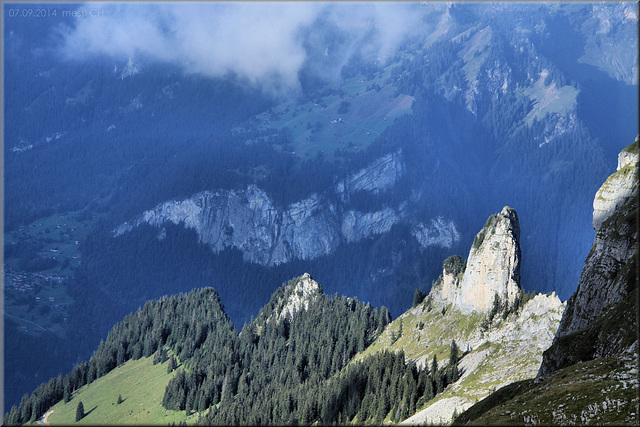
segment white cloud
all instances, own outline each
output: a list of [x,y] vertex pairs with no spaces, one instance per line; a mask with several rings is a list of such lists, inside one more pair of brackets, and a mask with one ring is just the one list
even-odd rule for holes
[[[355,50],[380,56],[391,54],[403,38],[419,28],[419,19],[415,11],[416,3],[343,3],[289,2],[197,3],[92,3],[82,8],[102,11],[101,16],[87,16],[76,18],[73,27],[64,29],[61,49],[64,56],[70,59],[84,60],[95,55],[105,55],[116,58],[159,61],[177,64],[187,72],[217,77],[232,73],[270,91],[290,91],[299,88],[298,73],[311,53],[308,49],[320,49],[323,53],[327,47],[308,42],[324,38],[310,36],[312,32],[332,31],[337,28],[343,31],[341,66]],[[321,17],[333,25],[315,25]]]

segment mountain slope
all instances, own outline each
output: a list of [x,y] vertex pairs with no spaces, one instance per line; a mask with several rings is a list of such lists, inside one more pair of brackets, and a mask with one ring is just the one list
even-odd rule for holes
[[552,344],[544,353],[542,362],[536,379],[507,386],[472,407],[458,418],[455,422],[483,425],[490,423],[510,424],[516,422],[551,424],[596,424],[611,423],[636,424],[640,413],[640,398],[638,394],[638,245],[638,202],[637,169],[638,144],[637,140],[620,153],[618,171],[610,176],[597,193],[594,202],[593,223],[597,233],[592,249],[586,260],[578,288],[568,302]]
[[455,255],[444,261],[442,274],[424,300],[389,324],[384,333],[364,352],[355,358],[360,360],[376,352],[385,350],[402,351],[408,359],[420,365],[430,365],[434,357],[440,361],[446,360],[450,344],[453,339],[464,353],[459,363],[461,377],[433,399],[420,405],[416,414],[403,422],[408,424],[449,423],[454,415],[458,414],[496,389],[516,381],[534,378],[542,361],[542,353],[551,343],[565,306],[555,294],[524,294],[519,283],[520,254],[519,243],[520,230],[517,213],[507,206],[501,212],[491,216],[478,234],[470,250],[467,262]]
[[[60,41],[79,34],[111,35],[69,15],[36,19],[13,15],[20,9],[5,5],[4,118],[5,229],[18,244],[5,246],[12,268],[23,263],[24,269],[6,274],[8,314],[24,320],[6,323],[7,352],[5,407],[10,407],[41,381],[88,357],[114,323],[149,300],[213,284],[225,302],[227,314],[240,326],[261,308],[281,281],[309,270],[326,285],[328,294],[350,295],[400,314],[408,308],[413,290],[436,279],[442,259],[467,249],[485,218],[506,201],[519,212],[524,232],[519,245],[528,258],[520,270],[523,288],[570,297],[593,239],[588,229],[590,196],[608,174],[607,163],[637,131],[637,83],[633,66],[637,61],[637,13],[631,4],[452,4],[427,2],[385,6],[388,12],[369,21],[372,5],[332,3],[289,41],[300,53],[299,91],[286,99],[274,98],[237,74],[212,77],[175,62],[131,51],[115,54],[120,43],[78,43],[70,61]],[[106,4],[100,21],[126,35],[137,34],[135,19],[165,11],[166,22],[176,22],[175,32],[153,19],[144,23],[170,39],[187,26],[189,31],[214,27],[186,24],[179,6]],[[24,273],[33,267],[47,269],[26,277],[37,284],[40,275],[63,279],[50,285],[57,301],[24,286]],[[391,41],[379,36],[391,27],[409,35],[382,56],[367,40]],[[197,12],[197,17],[253,16],[214,4]],[[125,221],[135,224],[144,212],[154,217],[157,227],[145,223],[115,238],[111,232]],[[396,6],[417,25],[377,25],[396,15]],[[29,339],[34,323],[64,336]],[[262,33],[251,25],[227,26],[241,38]],[[164,208],[177,205],[192,207],[185,216],[165,215]],[[192,205],[200,201],[223,207],[219,216]],[[226,39],[216,37],[202,42],[214,53]],[[176,46],[193,47],[181,42],[158,50],[178,54]],[[254,57],[241,50],[225,49],[246,60]],[[62,292],[74,305],[59,304]],[[288,50],[269,45],[267,51],[281,53]],[[56,6],[45,4],[39,10],[55,11]],[[234,212],[224,213],[225,203],[234,206]],[[311,1],[294,7],[317,7]]]
[[545,359],[540,370],[541,377],[558,369],[580,361],[638,351],[637,324],[637,310],[627,310],[637,305],[638,269],[638,139],[619,154],[617,172],[611,175],[596,194],[594,203],[593,226],[597,233],[592,249],[586,261],[577,290],[569,300],[553,345],[545,354]]

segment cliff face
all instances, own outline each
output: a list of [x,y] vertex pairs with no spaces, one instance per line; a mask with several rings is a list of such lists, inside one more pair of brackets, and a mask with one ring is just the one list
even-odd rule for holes
[[466,314],[476,311],[483,312],[491,309],[496,294],[511,305],[515,300],[519,289],[520,271],[520,247],[519,242],[520,230],[518,217],[516,211],[509,207],[504,207],[500,213],[492,215],[478,234],[475,239],[466,263],[466,269],[462,275],[457,271],[443,270],[442,279],[432,292],[434,298],[453,304],[462,312]]
[[594,202],[594,216],[593,223],[596,235],[592,248],[586,260],[577,290],[569,300],[552,347],[547,351],[539,375],[543,376],[570,364],[605,356],[617,355],[627,350],[637,352],[637,337],[635,333],[637,303],[634,298],[637,293],[638,209],[637,158],[637,141],[620,153],[617,172],[610,176],[596,194]]
[[637,191],[637,179],[635,169],[637,165],[637,153],[633,153],[625,149],[618,155],[618,161],[617,172],[611,175],[600,188],[597,192],[593,204],[593,227],[597,234],[601,228],[603,223],[616,212],[621,205]]
[[405,168],[401,157],[402,150],[397,151],[386,155],[378,159],[368,166],[350,175],[336,184],[335,191],[341,198],[344,201],[348,200],[349,195],[361,191],[377,194],[392,188],[405,172]]
[[[268,266],[278,265],[296,259],[308,260],[332,253],[341,243],[357,242],[373,235],[385,233],[407,216],[409,203],[405,202],[395,207],[384,206],[379,210],[365,213],[349,207],[349,195],[358,192],[380,193],[393,187],[404,172],[401,150],[381,157],[368,166],[350,175],[338,183],[335,188],[337,199],[321,194],[312,194],[307,198],[283,208],[278,208],[267,193],[254,184],[242,190],[222,190],[201,192],[183,200],[173,200],[162,203],[116,228],[112,234],[117,237],[142,224],[160,227],[166,222],[183,225],[196,231],[200,242],[207,244],[216,253],[228,248],[240,249],[246,261]],[[438,245],[449,247],[460,238],[453,222],[439,218],[431,222],[435,225],[424,232],[430,236],[415,235],[422,246]],[[445,223],[447,227],[433,228]]]
[[294,258],[309,259],[332,252],[340,242],[339,219],[336,213],[335,206],[315,195],[291,205],[285,210],[277,209],[267,194],[256,186],[252,185],[245,190],[235,191],[202,192],[182,201],[170,201],[159,205],[153,209],[146,211],[131,224],[126,223],[118,227],[113,233],[118,236],[143,223],[158,226],[169,221],[195,230],[201,242],[209,245],[215,253],[229,247],[240,249],[243,253],[245,260],[265,265],[276,265],[288,261]]

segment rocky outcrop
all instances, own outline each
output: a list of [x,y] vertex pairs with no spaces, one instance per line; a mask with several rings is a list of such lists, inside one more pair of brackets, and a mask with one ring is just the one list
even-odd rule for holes
[[516,211],[507,206],[500,213],[492,215],[475,238],[466,263],[466,269],[461,277],[459,273],[444,269],[441,278],[431,292],[434,299],[454,304],[457,309],[466,314],[476,311],[481,312],[491,310],[496,294],[510,305],[514,303],[519,290],[520,272],[520,247],[519,242],[520,230],[518,218]]
[[[458,365],[462,375],[459,380],[449,386],[413,416],[402,422],[402,424],[449,424],[455,412],[459,414],[494,391],[514,382],[535,378],[542,360],[542,355],[552,342],[566,305],[555,293],[537,295],[505,318],[498,316],[494,324],[487,330],[483,329],[481,320],[486,314],[479,313],[464,314],[445,300],[430,300],[409,310],[391,323],[370,350],[403,350],[408,360],[413,360],[420,366],[431,363],[434,353],[441,362],[446,363],[450,341],[454,340],[465,353]],[[453,280],[462,273],[463,260],[459,257],[453,257],[444,262],[446,275],[442,281]],[[397,332],[401,322],[403,326],[403,337],[390,345],[392,333]]]
[[449,248],[460,240],[460,235],[453,220],[446,220],[440,216],[430,221],[431,225],[427,225],[420,223],[413,227],[411,233],[423,248],[436,245]]
[[[325,194],[314,194],[285,208],[277,207],[268,194],[255,185],[249,185],[246,189],[205,191],[183,200],[173,200],[162,203],[144,212],[132,221],[123,223],[112,232],[115,237],[120,236],[143,224],[147,224],[161,228],[164,223],[171,222],[195,230],[201,243],[208,244],[215,254],[228,248],[240,249],[246,261],[268,266],[283,264],[295,259],[309,260],[330,254],[342,243],[352,243],[376,235],[388,232],[392,226],[406,218],[412,201],[370,212],[363,212],[350,208],[348,200],[350,194],[360,191],[376,193],[392,188],[404,171],[400,150],[382,157],[367,167],[339,182],[335,188],[340,198],[336,201]],[[417,229],[414,235],[423,247],[434,245],[449,247],[460,238],[453,221],[438,217],[430,226]]]
[[405,169],[402,159],[402,149],[392,153],[390,153],[378,159],[368,166],[338,182],[335,187],[335,192],[340,196],[343,201],[347,201],[350,195],[359,191],[363,191],[377,194],[392,188],[404,173]]
[[574,363],[604,356],[613,356],[637,345],[636,325],[637,297],[638,212],[637,159],[638,141],[624,150],[619,157],[618,171],[609,177],[596,194],[594,205],[594,227],[596,231],[595,241],[585,263],[576,292],[569,300],[552,346],[546,353],[538,376],[543,376]]
[[308,273],[304,273],[302,276],[292,281],[287,285],[284,297],[276,311],[278,319],[288,318],[292,318],[293,314],[301,310],[307,310],[309,306],[322,292],[322,288]]
[[221,190],[214,192],[204,191],[182,201],[175,200],[163,203],[150,210],[146,211],[130,223],[125,223],[114,229],[114,236],[119,236],[144,223],[158,227],[167,222],[183,225],[196,231],[200,242],[207,244],[216,253],[228,248],[235,248],[241,250],[246,261],[268,266],[277,265],[296,259],[308,260],[332,253],[341,242],[356,242],[376,234],[385,233],[403,218],[406,205],[401,205],[398,209],[388,208],[373,212],[361,212],[352,210],[342,213],[338,207],[317,194],[288,206],[285,210],[278,209],[268,195],[255,185],[251,185],[245,190]]
[[381,234],[386,232],[402,218],[402,211],[398,212],[391,208],[386,208],[380,211],[365,213],[353,210],[348,211],[343,215],[341,225],[341,233],[347,242],[355,242],[375,234]]
[[637,177],[635,174],[638,158],[638,154],[626,149],[619,154],[617,172],[611,175],[600,188],[597,192],[593,204],[593,227],[597,233],[605,221],[633,194],[637,191]]
[[295,259],[312,259],[332,252],[340,242],[339,226],[340,222],[334,206],[316,194],[291,205],[284,211],[278,210],[265,192],[254,185],[250,185],[246,190],[234,190],[199,193],[185,200],[165,202],[150,210],[146,211],[131,224],[125,223],[113,231],[116,237],[143,223],[159,227],[166,222],[173,222],[195,230],[201,242],[209,245],[215,253],[230,247],[241,250],[245,260],[264,265],[276,265]]

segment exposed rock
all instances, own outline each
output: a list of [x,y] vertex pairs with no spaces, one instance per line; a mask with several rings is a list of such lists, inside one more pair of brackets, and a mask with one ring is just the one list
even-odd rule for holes
[[309,304],[315,300],[322,291],[321,287],[308,273],[304,273],[302,276],[292,282],[287,288],[285,295],[284,305],[278,310],[278,320],[287,317],[291,318],[293,314],[303,309],[306,310],[309,308]]
[[462,278],[451,275],[448,271],[443,271],[442,278],[432,290],[431,294],[434,299],[451,303],[462,312],[467,314],[476,311],[483,312],[491,309],[496,293],[511,306],[515,300],[519,289],[520,271],[520,249],[519,242],[520,230],[518,218],[516,211],[509,207],[504,207],[500,213],[492,215],[478,234],[475,239],[466,264],[466,269]]
[[400,425],[412,425],[416,424],[421,425],[446,425],[451,423],[454,413],[460,414],[464,410],[473,405],[472,401],[468,399],[460,397],[452,397],[444,399],[438,401],[424,410],[419,412],[413,416],[401,422]]
[[634,218],[636,214],[638,190],[637,179],[637,155],[629,156],[626,149],[619,156],[618,171],[610,176],[596,194],[594,205],[593,223],[596,235],[591,251],[587,257],[577,290],[569,301],[569,306],[558,331],[559,336],[571,333],[587,326],[608,307],[622,299],[628,292],[626,279],[617,275],[623,265],[628,263],[637,250],[638,229]]
[[292,204],[284,211],[278,210],[265,192],[254,185],[250,185],[246,190],[234,190],[199,193],[185,200],[165,202],[150,210],[146,211],[131,224],[125,223],[114,230],[114,235],[118,236],[143,223],[159,227],[164,223],[169,221],[195,230],[201,242],[207,244],[217,253],[229,247],[241,249],[245,260],[265,265],[275,265],[295,259],[311,259],[333,252],[340,242],[339,219],[334,206],[315,194],[299,202]]
[[[240,249],[246,261],[268,266],[278,265],[296,259],[308,260],[330,254],[342,243],[356,242],[373,235],[385,233],[407,216],[408,207],[413,201],[371,212],[362,212],[348,208],[347,201],[333,203],[324,195],[314,194],[283,209],[276,206],[270,196],[255,185],[249,185],[245,190],[222,190],[201,192],[183,200],[173,200],[162,203],[144,212],[132,221],[124,223],[114,229],[113,234],[117,237],[144,223],[161,228],[167,221],[195,230],[201,243],[207,244],[216,253],[228,248]],[[356,191],[369,191],[374,193],[390,188],[404,172],[400,149],[377,160],[371,165],[340,182],[337,187],[344,198]],[[460,237],[452,221],[437,217],[430,228],[423,227],[413,235],[424,245],[438,245],[448,247]]]
[[[462,374],[458,381],[450,385],[413,416],[402,423],[409,424],[447,424],[451,422],[454,412],[459,414],[478,401],[504,386],[517,381],[535,378],[541,363],[543,351],[551,344],[566,305],[553,293],[548,295],[540,294],[530,300],[517,312],[509,314],[504,320],[500,315],[488,331],[483,331],[481,325],[482,313],[463,314],[447,300],[431,300],[408,311],[392,322],[368,351],[389,350],[403,350],[408,360],[415,361],[418,366],[429,365],[435,353],[442,366],[447,363],[449,344],[453,338],[465,354],[458,364]],[[454,260],[447,260],[449,268],[445,269],[446,275],[454,278],[461,273],[460,264]],[[390,335],[399,328],[399,322],[403,322],[403,336],[389,346]],[[443,307],[447,313],[442,314]]]
[[619,154],[617,172],[611,175],[600,188],[597,192],[593,204],[593,228],[598,232],[603,222],[613,214],[619,206],[637,190],[637,179],[635,172],[638,160],[638,155],[625,150]]
[[542,377],[562,368],[578,362],[605,356],[614,356],[623,353],[636,340],[637,310],[637,288],[638,222],[637,152],[638,140],[619,155],[618,171],[609,177],[596,194],[594,205],[594,225],[596,236],[591,251],[588,256],[576,291],[569,300],[552,346],[546,351],[538,376]]
[[401,215],[391,208],[386,208],[380,211],[366,213],[350,210],[343,215],[341,227],[341,232],[347,242],[355,242],[375,234],[381,234],[386,232],[401,219]]
[[391,189],[404,173],[405,167],[401,157],[403,150],[399,150],[393,153],[390,153],[378,159],[368,166],[342,180],[336,184],[335,189],[336,193],[340,196],[343,201],[348,200],[350,194],[360,191],[370,192],[376,194]]
[[460,235],[456,228],[455,223],[451,220],[446,220],[440,216],[431,220],[431,225],[429,226],[422,223],[417,224],[412,230],[411,233],[418,241],[423,248],[436,245],[449,248],[460,240]]

